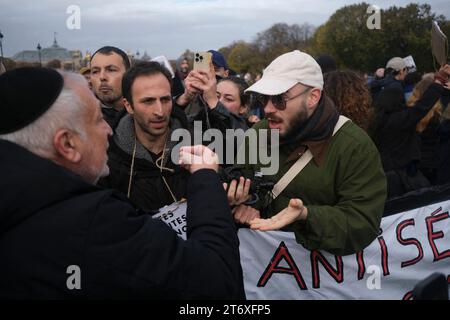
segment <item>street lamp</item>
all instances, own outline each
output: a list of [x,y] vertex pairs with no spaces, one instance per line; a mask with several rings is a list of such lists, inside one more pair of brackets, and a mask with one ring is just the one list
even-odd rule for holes
[[3,53],[2,40],[4,36],[3,35],[0,30],[0,53],[1,61],[3,61]]
[[37,47],[39,58],[40,67],[42,67],[41,52],[42,47],[41,46],[39,42],[37,46]]

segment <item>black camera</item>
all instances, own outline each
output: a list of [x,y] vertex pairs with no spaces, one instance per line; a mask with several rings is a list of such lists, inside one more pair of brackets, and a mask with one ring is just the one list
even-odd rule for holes
[[264,178],[261,172],[253,172],[249,173],[245,171],[240,167],[230,166],[232,167],[221,168],[220,174],[221,180],[229,185],[234,180],[239,181],[240,177],[244,177],[246,179],[250,179],[251,183],[249,191],[251,198],[246,204],[253,204],[257,202],[260,198],[270,196],[272,193],[273,188],[275,184],[273,181],[269,181]]

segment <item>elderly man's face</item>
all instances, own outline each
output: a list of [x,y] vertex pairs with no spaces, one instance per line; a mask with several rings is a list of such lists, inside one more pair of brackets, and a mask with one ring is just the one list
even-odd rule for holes
[[107,164],[107,150],[109,146],[108,141],[108,137],[112,135],[112,131],[110,127],[103,118],[99,101],[92,93],[86,84],[77,88],[80,97],[85,105],[85,109],[83,113],[83,120],[85,136],[81,135],[78,144],[81,157],[81,161],[78,163],[79,167],[78,173],[86,180],[95,184],[100,178],[107,176],[109,173],[109,168]]

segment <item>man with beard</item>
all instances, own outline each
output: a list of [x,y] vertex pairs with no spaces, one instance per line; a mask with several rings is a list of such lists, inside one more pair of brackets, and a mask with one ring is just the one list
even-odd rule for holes
[[122,78],[124,74],[130,67],[130,60],[125,52],[118,48],[110,46],[105,46],[96,51],[92,56],[90,64],[91,64],[91,77],[90,79],[93,91],[96,96],[102,103],[102,112],[107,122],[114,130],[120,113],[124,108],[121,88]]
[[109,158],[110,175],[104,179],[100,181],[100,185],[118,190],[124,194],[140,207],[149,212],[178,201],[185,197],[189,172],[171,161],[171,151],[177,143],[170,140],[171,134],[174,130],[183,128],[188,129],[187,121],[184,112],[173,107],[172,103],[171,88],[172,79],[168,70],[157,62],[144,62],[134,66],[123,75],[122,89],[125,107],[128,113],[120,119],[108,150]]
[[176,69],[174,79],[173,77],[172,96],[175,98],[183,94],[185,90],[184,81],[187,76],[189,72],[189,61],[188,57],[183,55],[184,56],[179,57],[177,61],[176,62]]
[[[235,220],[241,223],[249,224],[252,229],[261,230],[276,230],[287,226],[295,232],[296,241],[308,249],[325,250],[338,255],[347,255],[361,250],[371,243],[378,234],[386,196],[386,181],[377,149],[365,132],[346,118],[340,117],[334,103],[322,92],[323,78],[321,70],[316,61],[309,55],[296,50],[282,55],[276,59],[265,69],[262,79],[248,89],[259,94],[259,100],[264,107],[266,118],[250,129],[258,131],[263,129],[278,130],[280,139],[279,150],[279,169],[276,174],[263,177],[275,183],[272,197],[260,196],[267,202],[260,201],[254,208],[244,205],[248,198],[249,182],[242,179],[236,188],[236,182],[231,183],[228,193],[230,203],[237,206],[234,210]],[[260,172],[263,165],[246,163],[245,168],[251,172]],[[247,159],[251,146],[246,142],[245,148]]]

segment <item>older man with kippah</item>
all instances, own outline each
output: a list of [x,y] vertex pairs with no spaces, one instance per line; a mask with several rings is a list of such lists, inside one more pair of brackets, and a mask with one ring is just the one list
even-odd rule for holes
[[[7,72],[0,76],[0,254],[0,299],[77,299],[90,298],[213,299],[217,298],[234,299],[244,298],[237,235],[225,194],[217,174],[217,156],[204,146],[183,148],[180,154],[181,164],[192,173],[188,188],[187,229],[188,238],[185,242],[170,227],[140,210],[119,193],[97,187],[93,184],[109,172],[106,152],[111,129],[102,116],[100,103],[89,89],[85,80],[80,74],[61,74],[54,70],[42,68],[22,68]],[[203,157],[205,162],[194,161]]]
[[[255,208],[247,206],[246,182],[239,184],[237,188],[230,186],[228,193],[231,203],[238,205],[234,211],[235,218],[238,222],[249,224],[251,228],[258,230],[274,230],[289,226],[295,233],[297,241],[308,249],[326,250],[334,254],[343,255],[351,254],[361,250],[372,242],[378,234],[386,196],[386,181],[377,149],[365,132],[347,118],[340,116],[334,104],[323,92],[323,78],[321,69],[317,63],[310,55],[297,50],[282,55],[274,60],[265,70],[262,78],[247,90],[259,94],[259,101],[265,108],[266,119],[260,122],[250,130],[275,130],[279,132],[279,169],[276,174],[263,176],[275,184],[272,194],[267,203],[258,202]],[[263,166],[260,160],[258,164],[247,163],[245,168],[254,172],[262,172]],[[246,144],[244,150],[248,156],[250,145]],[[266,195],[261,195],[259,199],[268,199]]]

